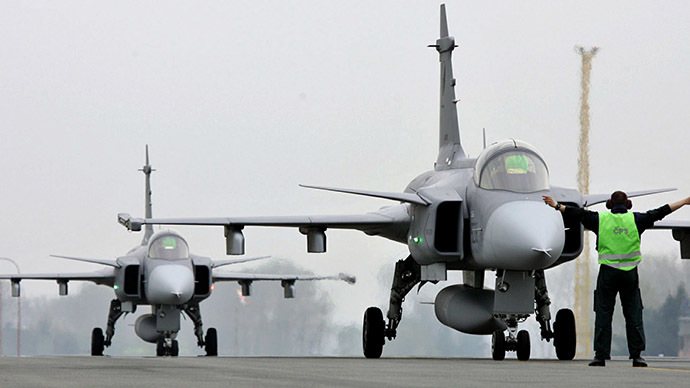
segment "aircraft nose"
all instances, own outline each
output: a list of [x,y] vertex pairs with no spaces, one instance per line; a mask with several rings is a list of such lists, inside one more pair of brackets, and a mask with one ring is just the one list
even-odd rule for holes
[[538,201],[515,201],[503,204],[492,213],[486,225],[485,243],[484,247],[492,253],[492,258],[496,263],[496,268],[512,270],[531,270],[542,269],[554,263],[560,256],[563,250],[565,239],[564,224],[560,213]]
[[177,305],[185,303],[190,300],[193,295],[194,289],[194,276],[191,270],[187,267],[181,265],[169,264],[165,264],[154,267],[147,280],[147,298],[150,303],[155,304]]

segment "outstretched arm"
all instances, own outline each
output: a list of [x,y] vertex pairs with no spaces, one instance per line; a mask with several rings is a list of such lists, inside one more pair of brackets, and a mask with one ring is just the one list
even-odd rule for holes
[[688,197],[682,200],[669,204],[670,209],[671,207],[671,212],[673,212],[677,210],[685,205],[690,205],[690,197]]
[[566,206],[562,204],[558,204],[552,197],[547,195],[543,195],[542,197],[544,201],[547,205],[556,209],[562,212],[564,212]]

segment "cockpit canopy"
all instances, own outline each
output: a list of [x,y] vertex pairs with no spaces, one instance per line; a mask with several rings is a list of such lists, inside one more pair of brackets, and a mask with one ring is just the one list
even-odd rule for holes
[[495,143],[488,147],[480,154],[475,166],[475,181],[480,188],[491,190],[503,190],[526,193],[550,189],[549,182],[548,170],[543,159],[534,147],[526,143],[510,139]]
[[154,235],[149,243],[148,254],[149,257],[154,259],[175,260],[185,259],[189,258],[189,249],[185,240],[174,233],[167,232],[160,235]]

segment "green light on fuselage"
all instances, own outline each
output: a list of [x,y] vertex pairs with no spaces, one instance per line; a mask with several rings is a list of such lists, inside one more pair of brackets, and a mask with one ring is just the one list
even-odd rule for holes
[[119,288],[119,286],[118,285],[114,285],[113,289],[114,288],[116,290],[120,289]]
[[424,240],[423,237],[414,237],[412,240],[413,242],[418,244],[423,243]]

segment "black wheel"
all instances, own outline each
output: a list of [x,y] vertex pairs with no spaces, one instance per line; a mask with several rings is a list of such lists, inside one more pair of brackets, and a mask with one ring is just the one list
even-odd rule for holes
[[207,356],[218,356],[217,347],[217,332],[215,328],[208,328],[205,339],[205,348]]
[[520,330],[517,335],[517,347],[516,351],[518,360],[525,361],[529,360],[530,356],[530,339],[529,332],[525,330]]
[[103,356],[104,346],[104,339],[103,332],[101,328],[95,328],[92,330],[91,345],[91,356]]
[[172,342],[172,346],[170,350],[170,355],[174,357],[177,357],[179,354],[179,345],[177,340],[173,340]]
[[157,341],[156,350],[156,356],[165,356],[166,354],[165,340],[162,338],[161,338]]
[[559,360],[573,360],[576,352],[576,331],[575,318],[571,309],[562,309],[557,312],[554,324],[554,344],[557,356]]
[[505,359],[506,345],[505,336],[502,330],[496,330],[492,335],[492,358],[497,361],[503,360]]
[[363,325],[363,350],[366,358],[380,358],[385,340],[384,337],[384,332],[385,324],[383,319],[383,315],[380,309],[376,307],[370,307],[365,311]]

